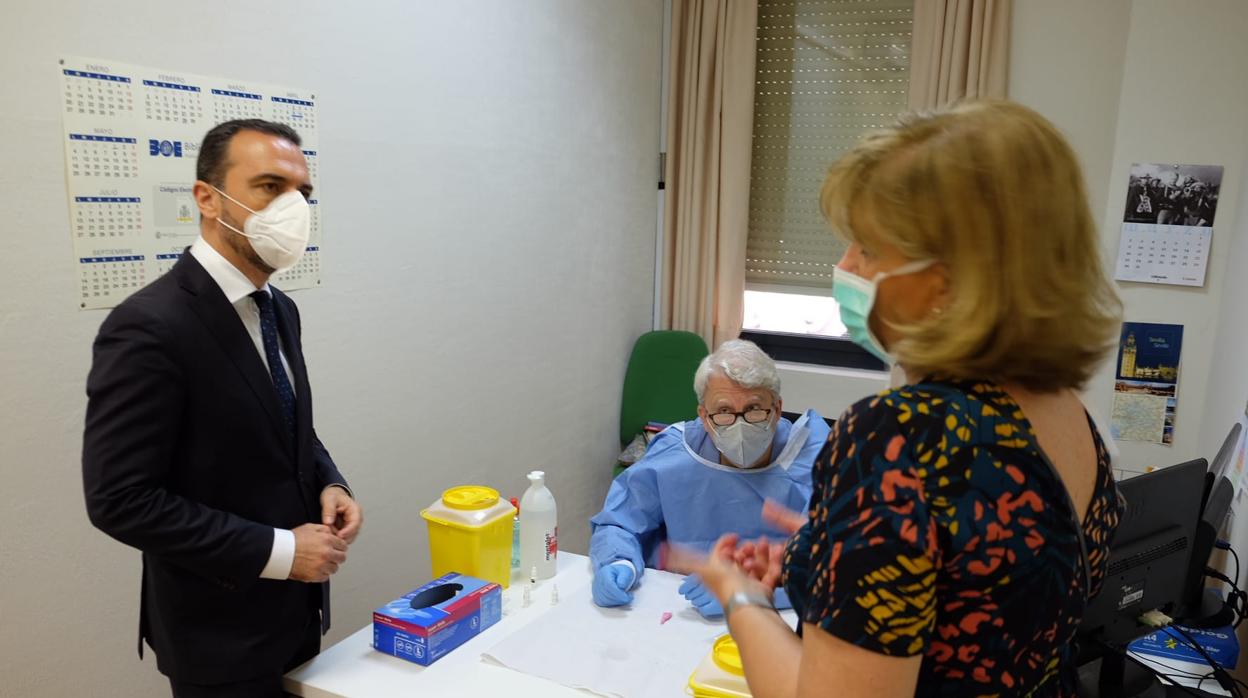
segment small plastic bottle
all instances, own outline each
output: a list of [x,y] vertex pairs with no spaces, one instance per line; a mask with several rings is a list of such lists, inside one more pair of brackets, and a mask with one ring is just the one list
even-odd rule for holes
[[545,487],[544,471],[533,471],[528,474],[530,485],[520,500],[520,557],[521,569],[536,569],[538,579],[549,579],[556,574],[557,541],[558,537],[556,502],[550,490]]

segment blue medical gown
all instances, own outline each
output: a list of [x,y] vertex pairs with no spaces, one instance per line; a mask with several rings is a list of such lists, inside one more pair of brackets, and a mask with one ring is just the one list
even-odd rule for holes
[[602,511],[591,518],[590,556],[595,569],[619,560],[629,560],[641,576],[644,567],[658,567],[659,544],[664,541],[705,552],[725,533],[734,532],[745,538],[786,536],[763,522],[761,514],[765,499],[772,499],[793,510],[807,511],[812,489],[810,468],[827,440],[830,430],[822,417],[810,409],[794,423],[782,418],[778,421],[770,465],[746,470],[719,463],[719,452],[699,419],[668,427],[653,440],[644,457],[616,478],[610,488]]

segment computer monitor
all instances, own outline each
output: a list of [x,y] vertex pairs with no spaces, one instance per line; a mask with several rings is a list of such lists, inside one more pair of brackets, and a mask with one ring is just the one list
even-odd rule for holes
[[1235,619],[1234,611],[1216,590],[1205,586],[1205,571],[1220,531],[1230,509],[1235,489],[1227,477],[1220,476],[1213,486],[1203,508],[1201,516],[1198,522],[1191,555],[1185,594],[1178,617],[1185,626],[1200,628],[1215,628],[1231,624]]
[[1211,488],[1214,481],[1225,475],[1233,454],[1234,450],[1240,439],[1242,428],[1241,423],[1235,422],[1211,463],[1210,464],[1207,486]]
[[1151,630],[1137,620],[1150,609],[1173,615],[1184,597],[1191,553],[1201,507],[1207,463],[1203,458],[1164,468],[1123,481],[1117,485],[1124,501],[1124,512],[1110,545],[1106,576],[1098,595],[1090,601],[1078,633],[1081,649],[1105,648],[1098,671],[1081,671],[1081,696],[1116,695],[1146,695],[1157,686],[1153,674],[1128,671],[1124,647],[1131,641]]
[[1180,613],[1184,625],[1203,628],[1224,626],[1233,621],[1234,615],[1219,594],[1205,586],[1204,573],[1216,541],[1229,512],[1234,494],[1234,487],[1225,473],[1235,447],[1240,440],[1241,424],[1235,423],[1211,463],[1206,478],[1201,512],[1192,549],[1186,586],[1186,591]]

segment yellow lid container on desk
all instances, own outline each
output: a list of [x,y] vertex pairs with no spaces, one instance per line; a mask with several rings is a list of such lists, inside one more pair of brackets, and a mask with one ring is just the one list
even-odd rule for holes
[[744,676],[743,666],[738,646],[730,635],[725,634],[716,640],[710,653],[701,663],[690,677],[688,686],[694,698],[750,698],[751,694]]
[[469,485],[447,489],[440,498],[420,513],[428,525],[432,571],[435,578],[450,572],[455,572],[480,579],[496,582],[505,588],[509,586],[511,575],[510,565],[511,557],[512,531],[515,509],[509,502],[502,501],[497,491],[486,486]]

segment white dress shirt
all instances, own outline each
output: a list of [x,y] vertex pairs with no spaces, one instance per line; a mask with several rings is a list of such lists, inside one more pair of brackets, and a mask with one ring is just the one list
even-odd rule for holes
[[[263,346],[258,306],[249,294],[259,290],[272,294],[267,282],[261,289],[257,289],[247,277],[200,236],[190,247],[190,253],[215,281],[237,313],[267,370],[269,366]],[[295,554],[295,537],[293,531],[275,528],[273,544],[268,562],[260,573],[260,578],[284,580],[289,578]],[[279,348],[282,364],[289,380],[292,376],[287,358]],[[291,379],[292,392],[295,387]]]

